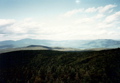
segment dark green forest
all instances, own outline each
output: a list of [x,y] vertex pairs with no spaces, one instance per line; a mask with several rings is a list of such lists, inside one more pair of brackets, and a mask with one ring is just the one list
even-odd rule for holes
[[62,52],[58,51],[42,50],[35,50],[17,51],[0,54],[0,83],[120,83],[120,49],[118,48],[116,49],[104,50],[100,51],[96,51],[78,52]]

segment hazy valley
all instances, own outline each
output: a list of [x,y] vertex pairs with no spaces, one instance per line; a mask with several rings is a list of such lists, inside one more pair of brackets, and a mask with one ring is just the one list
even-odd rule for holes
[[25,47],[32,45],[38,45],[52,47],[59,47],[74,48],[82,49],[97,48],[116,48],[120,47],[120,40],[105,39],[90,40],[66,40],[60,41],[46,40],[32,39],[20,39],[22,40],[12,41],[14,40],[0,41],[0,49],[12,48]]

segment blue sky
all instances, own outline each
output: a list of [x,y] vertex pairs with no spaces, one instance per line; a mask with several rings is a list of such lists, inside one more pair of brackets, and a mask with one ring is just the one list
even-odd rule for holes
[[0,41],[5,40],[17,40],[25,38],[45,39],[54,40],[68,40],[95,39],[120,39],[120,0],[0,0]]

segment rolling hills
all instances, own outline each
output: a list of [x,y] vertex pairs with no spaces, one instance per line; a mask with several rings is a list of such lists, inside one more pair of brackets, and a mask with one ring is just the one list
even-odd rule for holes
[[25,47],[31,45],[41,45],[51,47],[58,47],[73,48],[85,49],[94,48],[116,48],[120,47],[120,42],[119,40],[105,39],[90,40],[66,40],[60,41],[46,40],[31,39],[21,39],[23,40],[12,41],[14,40],[4,41],[0,41],[0,49],[15,48]]
[[77,52],[65,52],[61,51],[43,50],[25,50],[9,52],[0,54],[0,83],[120,83],[120,48],[116,48],[118,49],[113,49],[98,51]]

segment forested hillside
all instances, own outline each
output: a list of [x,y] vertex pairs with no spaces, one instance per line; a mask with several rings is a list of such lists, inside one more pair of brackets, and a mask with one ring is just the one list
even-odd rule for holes
[[120,83],[120,50],[119,48],[117,49],[108,50],[98,51],[78,52],[65,52],[53,51],[45,50],[39,51],[41,50],[17,51],[0,54],[0,83]]

